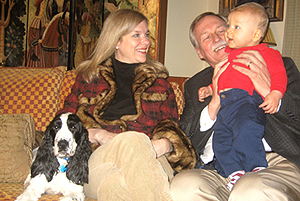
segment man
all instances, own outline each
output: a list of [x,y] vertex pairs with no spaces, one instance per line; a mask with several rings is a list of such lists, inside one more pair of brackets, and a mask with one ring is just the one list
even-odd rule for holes
[[[288,85],[286,93],[282,99],[280,109],[276,114],[267,116],[267,124],[265,130],[265,138],[273,150],[265,142],[265,147],[266,151],[273,151],[266,154],[269,167],[258,172],[254,172],[246,173],[234,186],[231,192],[225,187],[229,180],[221,176],[214,170],[198,169],[183,172],[176,175],[171,183],[171,193],[174,200],[241,200],[245,201],[250,200],[300,200],[300,130],[299,126],[300,112],[299,106],[300,104],[300,75],[298,70],[290,58],[283,58],[288,77]],[[226,45],[225,40],[226,23],[223,18],[211,12],[207,12],[197,17],[190,26],[190,39],[200,59],[206,60],[211,66],[200,72],[187,81],[185,85],[185,95],[186,105],[180,121],[182,128],[190,138],[199,158],[197,165],[198,167],[204,163],[208,163],[205,168],[214,169],[210,162],[213,158],[213,154],[211,146],[212,140],[213,127],[220,105],[220,100],[217,92],[216,85],[219,75],[226,69],[226,65],[221,68],[227,61],[227,53],[223,52]],[[250,51],[241,53],[236,61],[247,65],[251,62],[251,70],[237,66],[235,68],[241,72],[249,76],[258,92],[265,97],[270,91],[270,77],[263,58],[258,52]],[[214,87],[213,97],[207,99],[203,102],[198,102],[198,88],[213,83]]]

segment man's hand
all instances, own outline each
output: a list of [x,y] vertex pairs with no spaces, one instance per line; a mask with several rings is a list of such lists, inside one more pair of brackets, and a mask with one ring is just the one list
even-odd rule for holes
[[266,64],[263,58],[259,52],[257,51],[252,50],[249,50],[245,51],[236,57],[238,58],[233,61],[236,62],[241,63],[247,66],[249,66],[250,69],[249,69],[235,65],[233,65],[233,68],[248,76],[251,80],[257,92],[261,94],[264,98],[265,97],[270,93],[271,80],[269,72]]
[[273,114],[277,112],[280,100],[282,97],[282,96],[281,92],[277,91],[278,90],[273,90],[266,96],[265,100],[259,107],[266,111],[264,112],[267,113]]
[[205,86],[207,87],[201,87],[198,91],[199,100],[200,102],[204,102],[204,99],[208,97],[209,96],[211,96],[213,91],[212,90],[210,86]]

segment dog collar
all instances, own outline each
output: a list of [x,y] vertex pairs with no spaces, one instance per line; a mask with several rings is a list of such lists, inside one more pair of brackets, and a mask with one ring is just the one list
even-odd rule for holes
[[64,165],[63,164],[60,168],[60,172],[66,172],[67,171],[67,167]]
[[67,171],[67,167],[66,167],[69,161],[69,157],[65,157],[61,159],[63,159],[63,164],[61,164],[60,168],[60,172],[66,172]]

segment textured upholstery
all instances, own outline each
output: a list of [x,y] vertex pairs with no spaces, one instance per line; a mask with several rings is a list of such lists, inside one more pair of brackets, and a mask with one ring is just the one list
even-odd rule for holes
[[[0,200],[11,201],[15,200],[24,190],[24,185],[21,183],[0,183]],[[40,201],[59,201],[59,198],[63,196],[59,195],[56,195],[47,194],[43,195],[42,196],[39,200]],[[95,201],[95,200],[90,198],[86,198],[85,201]]]
[[179,84],[175,82],[170,82],[171,85],[173,89],[175,96],[178,109],[178,114],[181,115],[183,111],[185,104],[184,100],[184,96],[180,88],[179,89]]
[[58,101],[61,83],[63,79],[65,71],[59,68],[45,68],[41,69],[35,68],[27,69],[29,68],[2,68],[1,73],[0,86],[1,90],[0,99],[0,114],[30,114],[33,118],[36,124],[36,129],[38,130],[45,131],[48,123],[53,119],[56,112],[57,111]]
[[64,101],[66,97],[70,94],[71,90],[71,88],[75,82],[76,76],[73,70],[71,71],[66,71],[63,81],[62,80],[61,88],[59,96],[58,110],[62,109],[64,105]]

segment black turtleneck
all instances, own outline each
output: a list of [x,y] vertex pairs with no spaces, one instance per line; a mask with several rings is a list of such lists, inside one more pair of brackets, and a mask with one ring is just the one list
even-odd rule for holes
[[134,102],[132,91],[132,84],[134,80],[135,76],[135,72],[134,74],[135,68],[139,65],[137,64],[131,64],[123,63],[113,58],[113,66],[117,88],[117,90],[114,98],[112,102],[102,116],[102,118],[110,120],[113,120],[120,119],[121,116],[126,115],[130,115],[137,114],[136,108]]

